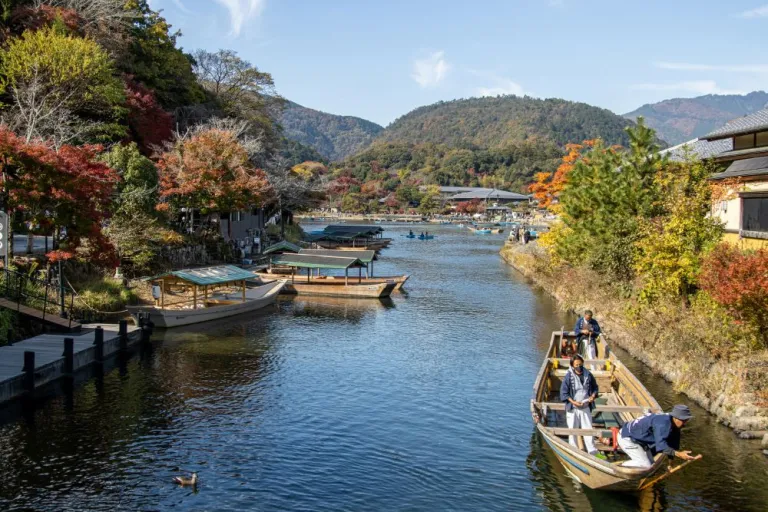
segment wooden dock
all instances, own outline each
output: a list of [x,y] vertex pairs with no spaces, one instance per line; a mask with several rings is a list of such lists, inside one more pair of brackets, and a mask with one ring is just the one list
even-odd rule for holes
[[30,317],[34,318],[43,323],[52,325],[67,332],[75,332],[80,330],[81,324],[75,321],[71,321],[60,317],[55,314],[47,313],[40,310],[26,306],[5,298],[0,298],[0,307],[9,309]]
[[141,340],[142,329],[138,327],[125,325],[121,334],[119,325],[111,324],[87,324],[82,326],[82,332],[62,334],[46,334],[15,343],[10,346],[0,347],[0,404],[6,402],[63,377],[70,377],[79,370],[92,364],[102,362],[110,356]]

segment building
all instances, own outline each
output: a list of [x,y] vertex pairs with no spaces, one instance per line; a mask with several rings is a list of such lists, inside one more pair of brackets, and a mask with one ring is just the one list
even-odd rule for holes
[[441,197],[444,201],[454,203],[466,201],[478,200],[490,203],[503,204],[517,202],[528,202],[529,196],[517,193],[496,189],[487,188],[467,187],[441,186],[440,191]]
[[711,144],[722,144],[723,150],[711,156],[713,160],[727,165],[724,171],[713,175],[710,179],[721,184],[725,192],[717,203],[713,205],[713,214],[723,221],[725,229],[725,240],[738,244],[746,248],[768,248],[768,108],[730,122],[698,140]]

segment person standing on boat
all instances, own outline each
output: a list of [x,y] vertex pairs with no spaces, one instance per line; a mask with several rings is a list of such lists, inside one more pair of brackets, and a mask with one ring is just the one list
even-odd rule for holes
[[574,347],[574,352],[577,352],[582,341],[584,342],[584,354],[587,359],[597,359],[596,339],[601,333],[601,329],[598,323],[593,317],[593,312],[590,310],[586,310],[583,317],[580,317],[577,321],[574,330],[576,334],[576,347]]
[[[578,355],[574,355],[570,361],[570,367],[563,379],[560,390],[560,400],[565,403],[567,425],[569,429],[592,429],[592,410],[595,406],[594,401],[598,394],[598,386],[596,380],[590,371],[584,368],[584,359]],[[589,454],[594,455],[598,453],[592,436],[583,436],[585,446]],[[569,444],[578,447],[577,436],[569,434]]]
[[657,453],[664,453],[671,458],[676,457],[685,460],[701,459],[702,455],[692,456],[690,451],[680,451],[681,428],[693,417],[688,406],[679,404],[674,406],[670,414],[650,414],[624,424],[617,438],[618,444],[625,453],[629,456],[630,460],[623,463],[622,467],[648,468],[653,465],[654,457]]

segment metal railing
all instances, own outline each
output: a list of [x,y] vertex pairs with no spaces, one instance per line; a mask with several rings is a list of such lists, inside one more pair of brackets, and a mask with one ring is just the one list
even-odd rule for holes
[[51,279],[41,279],[28,274],[11,270],[3,267],[0,276],[0,295],[7,299],[16,303],[16,309],[18,313],[22,305],[42,311],[42,319],[43,323],[47,316],[59,316],[69,320],[68,328],[72,328],[74,304],[74,294],[70,293],[68,298],[66,290],[62,288],[60,284]]

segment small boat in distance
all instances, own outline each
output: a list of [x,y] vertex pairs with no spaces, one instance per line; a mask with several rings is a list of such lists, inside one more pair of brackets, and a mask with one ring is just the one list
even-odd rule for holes
[[152,306],[127,306],[129,312],[138,325],[138,313],[148,314],[150,320],[158,327],[168,328],[215,320],[257,310],[274,303],[286,281],[278,280],[265,284],[260,284],[255,273],[230,265],[216,266],[172,271],[149,279],[156,293],[156,304]]
[[575,480],[593,489],[616,491],[637,491],[672,473],[663,471],[668,458],[663,452],[656,455],[652,466],[646,469],[621,466],[625,459],[616,457],[620,452],[609,446],[596,442],[597,450],[611,456],[615,460],[605,460],[594,456],[568,442],[568,435],[577,435],[580,443],[585,435],[600,439],[611,438],[615,444],[617,430],[625,423],[651,412],[662,412],[659,404],[633,374],[608,349],[601,337],[598,341],[597,359],[585,359],[584,366],[589,369],[597,381],[599,393],[593,413],[593,429],[569,429],[566,424],[565,405],[559,398],[560,386],[569,368],[569,360],[559,357],[563,340],[572,340],[577,335],[563,331],[555,331],[552,335],[549,349],[536,379],[530,409],[536,428],[548,446],[565,469]]

